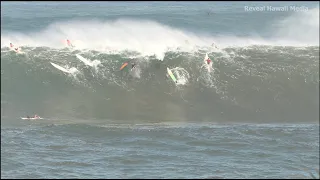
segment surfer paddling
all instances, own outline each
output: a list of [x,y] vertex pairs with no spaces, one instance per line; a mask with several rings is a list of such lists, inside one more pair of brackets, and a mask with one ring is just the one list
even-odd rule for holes
[[27,116],[28,119],[32,118],[36,119],[40,119],[40,116],[39,116],[36,114],[32,117]]

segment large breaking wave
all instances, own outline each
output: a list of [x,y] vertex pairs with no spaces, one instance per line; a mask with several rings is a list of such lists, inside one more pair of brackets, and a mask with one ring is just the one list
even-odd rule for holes
[[[2,117],[17,117],[27,114],[38,113],[44,117],[59,118],[106,119],[140,121],[201,121],[224,122],[254,122],[258,123],[273,122],[317,122],[319,118],[319,48],[318,35],[319,25],[318,21],[310,21],[302,27],[288,18],[281,21],[283,26],[275,30],[274,36],[267,39],[256,36],[245,37],[213,36],[188,32],[150,21],[122,20],[104,22],[99,20],[89,21],[77,20],[54,23],[44,31],[26,34],[14,32],[1,35],[1,100]],[[79,70],[79,74],[67,75],[51,66],[50,62],[65,66],[73,67]],[[209,73],[202,68],[204,55],[208,52],[213,61],[214,72]],[[180,74],[177,87],[166,76],[166,67],[172,68]],[[119,71],[120,64],[133,59],[138,65],[134,71]],[[76,53],[102,64],[96,67],[86,66],[75,57]],[[299,21],[304,22],[306,18],[320,18],[314,16],[318,9],[307,12],[300,12]],[[24,54],[17,54],[5,47],[11,42],[20,45]],[[72,50],[66,49],[63,40],[67,38],[72,39],[77,48]],[[305,38],[301,38],[302,29],[310,29]],[[288,27],[296,32],[294,37],[291,33],[284,34]],[[214,41],[218,48],[211,46]]]
[[[243,121],[256,122],[271,122],[316,121],[318,117],[319,101],[319,47],[307,47],[301,48],[289,47],[251,46],[243,48],[226,48],[218,52],[212,52],[208,55],[214,59],[213,72],[209,73],[201,68],[205,51],[200,50],[195,53],[170,51],[166,53],[163,61],[159,61],[152,57],[140,57],[132,58],[132,54],[128,53],[116,54],[108,54],[95,51],[83,52],[79,51],[57,50],[46,48],[25,48],[25,54],[17,54],[11,51],[2,50],[1,57],[1,83],[2,115],[14,116],[32,113],[39,113],[44,116],[60,118],[64,117],[114,119],[129,119],[162,121],[171,120],[196,121],[207,120],[217,122]],[[176,86],[165,75],[167,66],[171,68],[180,69],[181,84]],[[62,66],[76,67],[80,73],[73,75],[67,75],[51,66],[49,62],[54,62]],[[101,61],[101,65],[96,68],[86,66],[74,56],[79,53],[88,59]],[[121,72],[117,71],[122,63],[131,59],[135,60],[138,64],[136,70],[132,71],[125,70]]]

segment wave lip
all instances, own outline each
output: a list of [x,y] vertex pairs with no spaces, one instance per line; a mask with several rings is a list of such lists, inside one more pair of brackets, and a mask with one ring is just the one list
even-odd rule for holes
[[233,35],[227,35],[223,33],[218,35],[198,34],[184,30],[168,26],[151,20],[127,19],[120,19],[112,21],[92,20],[69,20],[61,22],[56,22],[47,27],[46,29],[31,33],[15,32],[6,33],[1,35],[1,48],[5,47],[11,42],[20,46],[36,47],[43,46],[54,48],[65,48],[65,40],[70,39],[76,45],[76,49],[88,49],[106,52],[134,51],[140,53],[144,56],[149,55],[156,55],[157,58],[162,60],[168,50],[175,50],[192,51],[200,47],[210,47],[214,42],[219,48],[234,47],[239,47],[255,45],[292,46],[308,46],[319,45],[319,7],[305,12],[294,12],[291,16],[278,20],[271,25],[272,36],[267,38],[262,38],[259,34],[249,35],[245,37],[240,37]]
[[305,45],[318,45],[319,47],[319,8],[313,8],[315,9],[310,9],[307,11],[301,11],[295,12],[290,16],[277,21],[274,26],[275,30],[274,36],[277,38],[285,40],[289,40],[295,43],[301,42]]

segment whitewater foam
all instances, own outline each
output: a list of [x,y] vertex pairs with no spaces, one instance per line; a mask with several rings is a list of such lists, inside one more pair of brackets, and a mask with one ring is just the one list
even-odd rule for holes
[[171,70],[173,73],[174,74],[175,74],[177,81],[177,85],[186,85],[188,82],[188,80],[190,77],[189,73],[184,68],[178,67],[174,67],[176,68],[172,68]]
[[279,42],[282,42],[290,40],[292,44],[298,44],[299,42],[306,46],[311,45],[319,45],[319,8],[313,8],[315,9],[310,9],[307,11],[299,11],[295,12],[290,16],[277,21],[278,22],[274,22],[275,25],[273,26],[275,34],[274,35],[273,39]]
[[[75,45],[75,49],[81,50],[88,49],[112,53],[119,53],[125,51],[134,51],[139,53],[143,56],[155,56],[159,60],[163,60],[166,52],[171,51],[180,51],[191,52],[205,47],[210,51],[228,47],[239,47],[255,45],[301,46],[318,45],[319,33],[319,9],[318,8],[303,12],[296,12],[290,16],[277,22],[277,25],[274,30],[274,36],[267,38],[263,38],[258,35],[253,35],[246,37],[241,37],[221,34],[216,36],[201,34],[197,34],[180,29],[172,27],[153,21],[148,20],[120,19],[113,21],[89,20],[72,20],[60,22],[55,22],[42,31],[30,33],[13,32],[7,33],[1,35],[1,47],[6,47],[11,42],[20,46],[36,47],[43,46],[54,48],[66,48],[65,39],[68,38]],[[214,42],[219,48],[211,47]]]

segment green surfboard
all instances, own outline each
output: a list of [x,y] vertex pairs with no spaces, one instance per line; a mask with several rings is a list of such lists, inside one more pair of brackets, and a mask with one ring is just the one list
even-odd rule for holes
[[177,81],[171,70],[167,67],[167,71],[172,80],[176,83]]

